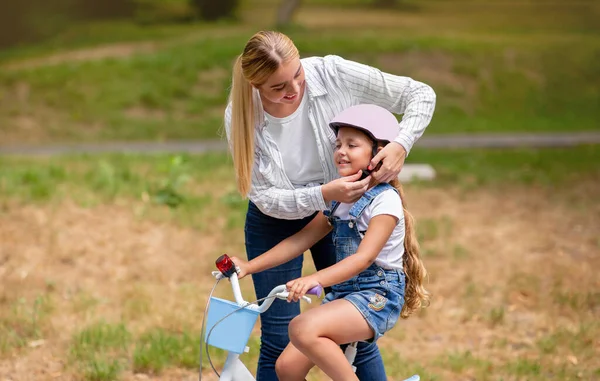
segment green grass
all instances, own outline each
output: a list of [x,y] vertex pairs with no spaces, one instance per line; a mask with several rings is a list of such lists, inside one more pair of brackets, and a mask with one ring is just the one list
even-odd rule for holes
[[560,328],[550,334],[538,339],[537,345],[542,352],[548,354],[562,354],[566,351],[580,358],[592,358],[594,355],[594,338],[600,328],[599,322],[589,322],[581,323],[575,328]]
[[459,374],[463,372],[467,369],[471,369],[473,368],[477,369],[479,373],[486,370],[490,367],[490,363],[484,360],[475,357],[471,352],[467,351],[460,353],[452,353],[448,354],[446,358],[441,362],[443,367],[447,367],[454,372]]
[[[539,7],[529,4],[514,5],[467,3],[454,7],[442,2],[422,4],[414,11],[381,11],[363,7],[367,2],[359,1],[342,11],[333,3],[327,6],[316,0],[300,8],[298,25],[288,31],[304,56],[336,54],[377,66],[392,73],[410,76],[432,85],[438,94],[437,112],[427,133],[597,130],[600,87],[597,82],[600,72],[596,63],[600,54],[597,25],[588,21],[594,11],[581,4]],[[132,42],[131,52],[111,57],[81,61],[66,58],[55,65],[0,71],[0,133],[6,134],[8,142],[195,139],[216,137],[222,125],[222,116],[230,80],[231,63],[253,31],[270,27],[263,17],[252,16],[274,10],[275,2],[267,1],[253,6],[245,5],[240,10],[242,23],[140,25],[123,21],[79,25],[38,46],[17,48],[4,52],[0,57],[10,63],[20,57],[43,58],[45,53],[115,42]],[[313,27],[301,24],[314,19],[335,20],[347,16],[347,24],[331,25],[326,22]],[[359,27],[363,16],[375,20],[387,15],[384,21]],[[155,42],[151,49],[136,51],[136,42]],[[433,23],[437,28],[423,27]],[[555,23],[558,16],[564,22]]]
[[117,379],[119,374],[126,366],[124,359],[127,353],[129,343],[131,339],[131,334],[123,324],[111,324],[103,322],[99,322],[84,329],[73,337],[71,346],[70,355],[72,361],[82,374],[84,379],[88,381],[107,381]]
[[[500,362],[482,358],[469,351],[464,352],[451,352],[439,357],[434,363],[436,368],[440,368],[452,371],[455,377],[459,377],[470,378],[485,381],[498,380],[544,380],[553,379],[566,380],[589,379],[585,377],[592,377],[592,372],[581,368],[575,367],[564,359],[559,362],[553,362],[548,358],[541,357],[523,358],[512,360],[500,361]],[[435,379],[426,377],[425,379]]]
[[177,155],[142,156],[112,155],[96,157],[90,156],[55,158],[50,161],[12,158],[0,159],[0,193],[4,196],[4,200],[13,199],[25,203],[46,203],[69,199],[83,206],[93,206],[122,199],[134,200],[143,206],[140,213],[151,212],[156,207],[167,212],[166,217],[170,216],[184,223],[200,226],[207,225],[206,208],[213,200],[211,184],[229,184],[232,174],[230,168],[231,162],[225,154],[209,154],[201,156]]
[[566,361],[558,364],[552,364],[546,358],[534,359],[521,358],[516,360],[495,361],[481,357],[470,351],[449,352],[430,362],[428,366],[423,366],[417,362],[409,362],[403,359],[401,355],[390,350],[382,351],[387,371],[399,377],[407,377],[413,374],[419,374],[422,380],[439,380],[444,379],[437,371],[451,371],[454,377],[463,377],[468,379],[487,380],[505,380],[515,379],[538,380],[550,379],[571,380],[580,379],[586,375],[591,376],[591,372],[585,372],[568,365]]
[[0,51],[0,62],[10,62],[42,57],[49,54],[75,49],[90,48],[104,44],[130,42],[141,42],[151,40],[158,42],[197,30],[198,26],[186,24],[169,24],[155,25],[150,28],[146,25],[136,23],[126,20],[114,20],[112,21],[97,21],[75,24],[66,29],[55,34],[49,38],[36,44],[24,45]]
[[588,176],[596,179],[600,174],[597,164],[600,159],[600,151],[596,146],[591,145],[574,148],[540,149],[502,149],[492,150],[476,149],[434,150],[416,149],[412,151],[406,162],[411,163],[427,163],[433,166],[437,173],[436,184],[447,185],[459,185],[468,189],[483,186],[501,186],[524,185],[554,186],[565,184],[569,181]]
[[173,366],[196,370],[199,358],[199,336],[185,332],[178,334],[169,333],[161,329],[157,329],[152,331],[147,332],[139,338],[133,353],[133,371],[137,373],[158,374],[169,366]]
[[[71,342],[70,351],[70,359],[72,366],[76,368],[83,379],[87,381],[105,381],[119,379],[123,371],[130,370],[136,373],[160,375],[169,368],[181,368],[193,370],[198,370],[200,344],[199,333],[184,329],[179,332],[171,332],[158,327],[150,328],[138,334],[132,334],[124,323],[116,323],[98,322],[87,327],[75,334]],[[212,363],[218,367],[222,367],[226,354],[223,350],[211,347],[210,351]],[[244,356],[249,363],[256,363],[258,351],[252,354]],[[204,354],[203,369],[211,369]],[[257,349],[258,343],[256,338],[251,338],[251,345]]]
[[[241,198],[236,190],[231,160],[226,153],[200,155],[114,155],[53,157],[44,159],[12,157],[0,157],[0,213],[15,205],[58,205],[66,201],[72,201],[83,207],[94,207],[107,204],[127,205],[137,217],[210,231],[216,227],[230,231],[244,226],[247,200]],[[590,184],[600,178],[596,163],[600,161],[600,150],[588,146],[571,149],[512,150],[415,150],[410,156],[408,162],[430,163],[437,172],[437,178],[432,182],[411,183],[409,187],[449,187],[460,190],[466,198],[470,191],[485,188],[498,192],[526,186],[545,190],[556,197],[568,197],[572,207],[584,211],[597,196],[590,194],[585,197],[567,192],[572,185],[581,182]],[[423,245],[423,256],[427,258],[451,257],[456,263],[467,261],[474,255],[460,245],[440,246],[439,242],[447,240],[454,228],[446,218],[442,217],[434,220],[419,220],[417,232]],[[559,293],[555,297],[559,304],[597,305],[597,295],[584,296]],[[81,298],[76,307],[78,313],[89,313],[97,301]],[[130,311],[147,308],[141,300],[127,306]],[[222,216],[224,223],[214,224],[214,216]]]
[[[121,199],[134,200],[145,205],[150,209],[156,207],[171,211],[184,222],[201,223],[209,206],[221,206],[228,216],[228,227],[242,226],[246,204],[236,193],[231,162],[228,154],[215,154],[201,155],[111,155],[54,157],[47,159],[8,157],[0,158],[0,195],[4,202],[38,203],[59,202],[66,199],[72,199],[84,206],[92,206]],[[414,186],[458,186],[466,190],[485,186],[497,188],[524,185],[559,189],[574,181],[586,181],[599,177],[597,164],[600,160],[600,151],[592,145],[572,149],[460,150],[413,150],[407,162],[430,163],[437,172],[437,180],[426,182]],[[446,221],[422,221],[421,239],[434,240],[441,235],[447,235],[452,230]],[[469,255],[456,248],[454,255],[459,259]]]
[[600,307],[600,292],[577,293],[557,289],[553,291],[553,296],[555,303],[561,306],[567,307],[573,310],[578,310],[587,312],[592,311]]
[[503,306],[501,307],[492,308],[489,312],[488,315],[488,320],[489,322],[492,326],[501,325],[504,323],[505,319],[505,310]]
[[418,374],[423,381],[441,381],[442,379],[438,373],[429,370],[418,363],[409,361],[404,358],[398,353],[392,350],[387,350],[385,351],[381,351],[383,361],[386,366],[386,372],[390,375],[396,375],[397,379],[402,379],[407,378],[413,375]]
[[0,354],[5,354],[17,349],[25,347],[32,341],[42,339],[45,332],[47,331],[49,322],[48,319],[53,309],[53,305],[51,297],[47,294],[37,296],[32,302],[22,298],[20,298],[4,308],[0,313]]

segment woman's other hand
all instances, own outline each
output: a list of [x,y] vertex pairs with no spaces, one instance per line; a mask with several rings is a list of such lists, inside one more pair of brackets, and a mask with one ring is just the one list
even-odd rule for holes
[[[406,156],[406,151],[403,146],[396,142],[391,142],[381,149],[371,161],[369,169],[377,168],[377,170],[373,171],[371,175],[377,183],[386,183],[397,177],[403,166]],[[376,166],[381,162],[380,169]]]
[[326,202],[336,201],[344,203],[352,203],[361,198],[368,188],[371,176],[369,176],[362,180],[359,180],[363,171],[359,171],[355,174],[339,178],[328,183],[322,186],[322,191],[323,197]]

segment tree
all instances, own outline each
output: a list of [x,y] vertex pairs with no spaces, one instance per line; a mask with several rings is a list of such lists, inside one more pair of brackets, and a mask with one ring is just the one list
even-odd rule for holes
[[200,16],[203,20],[212,21],[217,20],[223,18],[230,18],[234,16],[235,9],[236,9],[239,2],[238,0],[190,0],[193,7],[199,12]]
[[294,14],[300,5],[301,0],[282,0],[278,9],[277,14],[277,18],[276,23],[277,27],[284,27],[290,23]]
[[374,4],[376,7],[387,8],[391,8],[396,6],[397,5],[397,1],[395,0],[374,0]]

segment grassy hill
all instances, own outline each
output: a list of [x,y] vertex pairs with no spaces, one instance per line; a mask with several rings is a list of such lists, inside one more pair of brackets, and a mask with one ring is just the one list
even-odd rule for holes
[[[599,7],[592,2],[514,2],[444,1],[405,3],[395,9],[373,9],[366,0],[349,2],[313,0],[302,5],[289,32],[304,56],[335,54],[376,66],[386,71],[415,78],[433,86],[438,95],[437,111],[428,133],[598,130],[600,79],[600,46]],[[49,40],[34,46],[25,46],[0,52],[0,144],[91,141],[194,139],[218,137],[229,84],[232,61],[255,30],[272,28],[277,1],[259,1],[242,3],[237,21],[177,24],[162,23],[144,24],[121,20],[72,26]],[[157,10],[158,18],[185,11],[184,2],[171,0]]]

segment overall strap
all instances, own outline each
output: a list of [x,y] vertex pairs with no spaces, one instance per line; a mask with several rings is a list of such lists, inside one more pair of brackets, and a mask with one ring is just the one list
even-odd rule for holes
[[388,183],[381,183],[368,190],[352,207],[349,212],[349,215],[354,219],[358,219],[362,214],[367,206],[370,205],[374,198],[383,192],[389,189],[393,189],[397,192],[395,188]]
[[329,218],[333,216],[336,210],[340,204],[338,201],[332,201],[331,208],[323,211],[324,215]]

